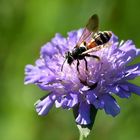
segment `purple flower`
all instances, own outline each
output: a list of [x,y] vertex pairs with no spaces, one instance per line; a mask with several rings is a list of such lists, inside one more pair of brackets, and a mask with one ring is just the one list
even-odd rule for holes
[[112,36],[109,42],[101,49],[98,51],[90,53],[97,56],[101,59],[99,61],[91,57],[86,58],[88,66],[88,72],[86,69],[84,60],[80,60],[79,68],[80,72],[78,72],[76,66],[78,61],[74,61],[70,66],[66,61],[61,72],[61,68],[65,59],[64,57],[66,52],[71,51],[75,46],[82,32],[82,28],[81,30],[69,32],[67,38],[62,37],[60,34],[56,34],[54,38],[50,42],[46,44],[41,48],[40,57],[36,62],[35,66],[31,65],[27,65],[25,69],[25,84],[35,84],[40,87],[40,88],[49,92],[47,96],[39,100],[35,105],[37,111],[39,115],[47,115],[49,111],[55,103],[55,107],[61,107],[65,109],[70,109],[78,106],[78,109],[76,117],[76,122],[81,125],[87,125],[91,123],[91,106],[97,109],[104,109],[105,112],[110,115],[115,116],[120,112],[120,108],[115,99],[112,95],[116,95],[122,98],[129,98],[132,92],[133,93],[140,95],[140,87],[133,84],[128,81],[132,80],[138,76],[140,76],[140,63],[133,65],[129,65],[136,57],[140,55],[140,50],[136,48],[131,40],[124,42],[119,43],[117,38],[112,32]]

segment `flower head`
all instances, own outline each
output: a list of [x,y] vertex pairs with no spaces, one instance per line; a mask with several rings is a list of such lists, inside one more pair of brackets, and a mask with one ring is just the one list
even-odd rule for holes
[[[115,116],[120,112],[120,108],[115,99],[112,95],[116,95],[122,98],[129,98],[132,92],[140,95],[140,87],[133,84],[128,81],[133,79],[138,76],[140,76],[140,64],[130,65],[129,64],[133,59],[140,55],[140,50],[136,48],[131,40],[124,42],[119,43],[118,37],[113,34],[109,42],[105,44],[103,48],[90,54],[98,56],[100,60],[95,59],[91,57],[86,58],[88,70],[86,70],[85,61],[83,60],[79,60],[79,73],[77,70],[77,61],[74,61],[70,66],[67,62],[63,63],[65,60],[65,55],[68,51],[72,51],[82,33],[82,28],[81,30],[69,32],[67,38],[62,37],[60,34],[56,34],[54,38],[50,42],[46,44],[41,48],[40,57],[36,62],[35,66],[31,65],[27,65],[25,69],[25,84],[35,84],[44,90],[49,91],[49,94],[45,97],[39,100],[36,104],[36,110],[39,115],[46,115],[55,103],[55,107],[61,107],[65,109],[70,109],[78,106],[78,109],[76,118],[76,122],[81,125],[86,125],[91,123],[90,110],[92,106],[98,109],[104,109],[106,113]],[[63,66],[63,71],[62,68],[62,64]]]

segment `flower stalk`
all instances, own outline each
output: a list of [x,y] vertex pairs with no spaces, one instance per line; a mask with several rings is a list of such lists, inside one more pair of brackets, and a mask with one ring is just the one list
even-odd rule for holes
[[84,136],[79,130],[80,135],[79,136],[79,140],[84,140]]

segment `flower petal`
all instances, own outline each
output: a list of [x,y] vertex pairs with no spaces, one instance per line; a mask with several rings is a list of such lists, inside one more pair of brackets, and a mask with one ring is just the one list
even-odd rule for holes
[[[120,47],[121,50],[126,52],[130,50],[136,50],[136,48],[132,40],[127,40],[127,41],[123,43]],[[129,49],[128,47],[129,45]]]
[[69,46],[73,48],[73,46],[74,48],[78,40],[82,33],[83,29],[81,29],[77,31],[76,30],[74,31],[68,32],[68,38],[67,38]]
[[54,55],[55,54],[59,53],[58,49],[54,47],[54,45],[50,42],[48,42],[48,43],[44,45],[41,49],[41,52],[40,53],[42,57],[46,59],[48,57],[52,58]]
[[115,99],[110,95],[105,95],[102,97],[104,101],[104,109],[106,113],[112,115],[114,117],[118,114],[120,113],[120,108]]
[[27,84],[34,83],[40,79],[40,71],[38,67],[30,65],[28,65],[25,67],[25,71],[26,77],[25,75],[24,83]]
[[102,99],[98,99],[97,95],[91,90],[89,91],[88,92],[86,98],[87,102],[90,104],[94,105],[96,109],[102,109],[104,106],[104,101]]
[[90,116],[90,105],[85,102],[81,102],[79,106],[78,115],[76,119],[76,121],[77,123],[82,125],[86,125],[91,123]]
[[47,115],[49,111],[52,107],[56,99],[56,95],[50,94],[49,95],[48,94],[46,98],[46,96],[39,100],[35,103],[36,110],[38,114],[39,115],[43,115],[41,116]]
[[[109,91],[113,93],[114,93],[121,98],[129,98],[131,95],[130,91],[129,91],[125,89],[129,87],[126,85],[120,85],[122,84],[114,86],[113,86],[109,88]],[[125,87],[124,88],[124,86],[125,86]]]
[[117,43],[118,43],[118,37],[114,34],[112,32],[112,36],[110,40],[110,41],[114,43],[112,44]]
[[135,77],[140,76],[140,63],[137,64],[129,66],[126,67],[125,72],[125,78],[128,80],[134,79]]
[[57,108],[61,106],[66,109],[68,109],[74,107],[77,103],[78,105],[78,95],[76,94],[69,94],[66,96],[67,95],[62,95],[62,96],[57,99],[59,100],[56,100],[55,104]]
[[140,86],[135,85],[131,83],[127,83],[129,90],[134,93],[138,95],[140,95]]
[[59,53],[64,54],[64,52],[68,49],[67,46],[67,42],[66,38],[64,38],[61,34],[57,33],[56,33],[55,37],[50,41],[53,43],[53,47],[54,46],[58,49]]

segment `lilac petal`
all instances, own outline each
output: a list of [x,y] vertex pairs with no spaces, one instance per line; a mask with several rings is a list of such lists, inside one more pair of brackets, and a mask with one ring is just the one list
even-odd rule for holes
[[87,92],[86,99],[89,104],[93,104],[97,97],[94,93],[94,91],[90,90],[88,91]]
[[112,115],[114,117],[118,114],[120,113],[120,108],[115,99],[110,95],[105,95],[102,97],[104,101],[104,109],[106,113]]
[[128,80],[133,79],[138,76],[140,76],[140,63],[137,64],[129,66],[126,67],[125,74],[125,78]]
[[118,43],[118,37],[114,34],[112,32],[112,36],[110,40],[110,41],[114,43]]
[[102,109],[104,106],[104,101],[101,99],[97,99],[97,97],[95,93],[91,90],[87,92],[86,98],[88,103],[94,105],[96,109]]
[[76,44],[82,33],[83,29],[81,29],[77,31],[72,31],[68,33],[68,39],[67,37],[69,44],[69,46],[74,47],[75,47]]
[[43,115],[41,116],[47,115],[49,111],[52,107],[56,99],[56,95],[50,94],[48,95],[46,95],[48,96],[44,98],[39,100],[35,103],[36,110],[38,114],[39,115]]
[[56,34],[55,37],[51,40],[52,41],[46,44],[41,48],[41,52],[40,53],[42,57],[46,59],[48,57],[52,58],[54,55],[55,54],[61,53],[62,54],[67,47],[68,47],[66,41],[67,40],[60,35],[61,34]]
[[40,84],[43,86],[44,84],[45,88],[47,84],[50,83],[56,83],[60,81],[56,76],[57,75],[53,75],[49,74],[49,70],[45,70],[38,68],[40,67],[29,65],[28,64],[25,68],[25,74],[26,74],[24,82],[25,81],[24,83],[27,84],[33,83]]
[[[66,38],[64,38],[61,34],[57,33],[56,32],[55,37],[50,41],[54,44],[57,45],[57,44],[61,45],[66,44]],[[60,47],[62,46],[57,46]],[[65,45],[65,47],[66,47],[66,46]],[[61,47],[61,49],[62,49],[62,48]]]
[[[125,85],[115,85],[117,86],[113,86],[109,88],[109,91],[113,93],[114,93],[121,98],[129,98],[131,95],[130,91],[128,91],[128,86],[127,85],[123,86]],[[127,87],[127,91],[126,89]]]
[[124,59],[126,63],[127,61],[127,63],[132,61],[134,58],[140,54],[139,49],[138,51],[134,44],[132,40],[129,40],[127,41],[123,44],[121,45],[119,49],[125,52],[125,54]]
[[37,59],[35,63],[38,68],[42,69],[46,69],[46,68],[44,64],[44,60],[42,59],[38,59],[38,61]]
[[77,123],[82,125],[86,125],[91,123],[90,116],[90,105],[85,102],[81,102],[79,106],[78,115],[76,119],[76,121]]
[[125,53],[120,59],[124,62],[126,63],[124,64],[127,64],[131,62],[136,56],[136,51],[134,50],[130,50],[126,52]]
[[140,63],[136,63],[138,64],[131,65],[126,67],[126,71],[131,71],[131,69],[133,73],[134,69],[136,72],[136,70],[140,71]]
[[104,100],[100,99],[96,99],[93,103],[93,105],[94,105],[96,109],[103,109],[104,107]]
[[128,87],[130,91],[138,95],[140,95],[140,87],[131,83],[129,83],[127,82]]
[[68,48],[67,42],[66,38],[65,38],[60,34],[56,33],[55,37],[51,40],[51,41],[56,48],[58,49],[59,53],[64,54],[64,50],[65,52]]
[[[131,50],[135,50],[136,52],[136,48],[132,40],[127,40],[127,41],[123,43],[120,47],[121,50],[126,52]],[[128,46],[129,46],[129,47],[128,48]]]
[[115,94],[117,95],[121,98],[129,98],[131,95],[131,93],[127,91],[125,91],[125,90],[120,88],[118,93]]
[[140,56],[140,49],[137,48],[136,52],[136,56]]
[[59,53],[60,52],[56,49],[58,48],[55,48],[53,44],[50,42],[48,42],[48,43],[44,45],[41,49],[41,52],[40,53],[42,57],[46,59],[48,57],[52,58],[54,55],[55,54]]
[[70,97],[68,97],[69,102],[68,102],[67,106],[71,108],[75,106],[77,103],[78,105],[78,96],[75,94],[70,94]]
[[55,104],[57,108],[61,106],[64,108],[68,109],[74,107],[77,103],[78,105],[78,95],[76,94],[68,94],[70,95],[65,96],[67,95],[63,95],[56,100]]
[[31,65],[27,65],[25,68],[25,73],[26,75],[24,81],[25,84],[35,83],[36,81],[40,79],[40,72],[39,68]]

